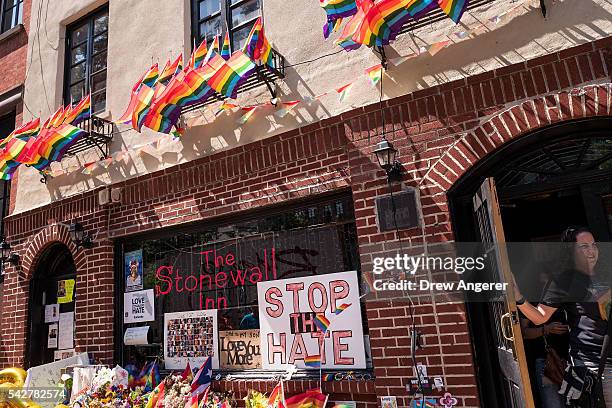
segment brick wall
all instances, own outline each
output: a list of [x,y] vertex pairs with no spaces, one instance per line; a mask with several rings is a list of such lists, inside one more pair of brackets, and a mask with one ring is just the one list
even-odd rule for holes
[[[105,361],[112,361],[113,325],[113,238],[195,221],[205,221],[215,217],[304,198],[324,192],[350,188],[353,195],[362,269],[369,272],[373,257],[394,254],[400,247],[453,239],[445,191],[475,163],[504,142],[542,126],[573,118],[610,114],[611,97],[609,70],[612,65],[612,42],[609,38],[523,63],[383,102],[387,136],[400,151],[399,157],[405,169],[404,184],[419,188],[424,222],[423,228],[380,233],[376,225],[374,198],[388,193],[386,181],[371,152],[383,129],[380,106],[376,103],[287,133],[116,184],[123,189],[123,204],[102,209],[96,205],[96,192],[90,192],[8,218],[9,239],[24,258],[18,270],[10,269],[5,290],[5,312],[1,326],[0,367],[23,362],[27,285],[42,249],[52,241],[64,241],[74,254],[78,272],[77,347]],[[410,405],[405,387],[411,374],[409,329],[412,323],[406,301],[377,300],[366,303],[376,380],[367,382],[335,382],[324,385],[332,394],[332,400],[351,399],[363,402],[362,406],[376,406],[376,396],[396,395],[400,406]],[[415,299],[415,323],[424,335],[424,347],[416,357],[428,366],[429,376],[443,376],[448,390],[460,400],[460,406],[480,406],[465,305],[426,297]],[[76,219],[95,235],[96,248],[76,250],[66,237],[65,227],[56,223]],[[234,381],[215,385],[244,393],[251,383]],[[317,384],[298,381],[290,383],[290,390],[304,389]]]

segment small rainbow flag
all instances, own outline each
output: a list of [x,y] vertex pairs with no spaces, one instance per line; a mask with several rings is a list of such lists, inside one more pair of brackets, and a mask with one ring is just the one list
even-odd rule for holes
[[350,91],[353,85],[353,83],[349,83],[337,89],[336,90],[336,91],[339,95],[339,101],[342,103]]
[[158,78],[157,83],[162,83],[160,84],[166,85],[174,75],[176,75],[182,68],[182,54],[179,55],[172,64],[168,64],[161,73]]
[[341,22],[343,17],[348,17],[357,13],[357,5],[355,0],[320,0],[320,4],[327,14],[327,22],[323,29],[325,38],[327,38],[333,29],[335,31]]
[[67,149],[86,133],[85,131],[70,124],[63,124],[55,128],[42,132],[37,139],[38,150],[38,154],[49,161],[60,161]]
[[216,35],[213,40],[213,42],[206,55],[202,63],[203,64],[207,62],[212,59],[213,56],[219,52],[220,41],[218,35]]
[[467,8],[468,0],[438,0],[438,5],[444,12],[448,17],[456,23],[459,23],[463,14]]
[[193,61],[193,68],[197,68],[201,66],[205,61],[206,63],[205,59],[208,53],[206,39],[204,39],[197,48],[192,55]]
[[238,50],[231,55],[228,61],[224,61],[220,56],[216,55],[206,65],[219,66],[208,80],[209,86],[217,92],[222,95],[232,99],[236,99],[238,87],[255,71],[255,64],[248,58],[246,54]]
[[324,314],[316,314],[314,321],[315,325],[321,330],[319,331],[325,332],[329,329],[330,321],[326,318]]
[[353,304],[351,304],[343,303],[343,304],[337,307],[334,313],[334,314],[338,315],[344,311],[345,310]]
[[306,366],[308,367],[315,368],[319,368],[321,364],[321,359],[320,355],[313,355],[311,356],[307,356],[304,360]]
[[153,87],[153,86],[156,82],[159,75],[159,68],[157,63],[155,63],[145,74],[141,82],[143,84],[141,85],[146,85],[149,87]]
[[380,81],[382,78],[383,72],[383,68],[381,64],[376,65],[366,69],[365,72],[367,74],[372,86],[376,86]]
[[25,140],[33,136],[37,135],[40,130],[40,118],[35,119],[17,128],[1,141],[0,142],[0,147],[6,146],[12,139],[20,139]]
[[274,115],[280,118],[283,118],[295,108],[301,101],[297,100],[293,101],[282,102],[282,108],[281,108],[274,113]]
[[217,116],[221,114],[222,112],[233,109],[238,107],[238,105],[226,102],[223,102],[223,103],[215,113],[215,116]]
[[75,106],[71,109],[68,115],[67,114],[63,122],[64,123],[74,125],[76,126],[84,120],[90,117],[91,113],[91,95],[88,94]]
[[284,404],[286,408],[324,408],[327,402],[328,396],[322,393],[320,389],[313,389],[315,390],[310,390],[298,395],[293,396],[285,399],[285,404]]
[[153,89],[143,83],[141,87],[136,96],[136,104],[132,113],[131,123],[134,130],[140,131],[143,125],[143,123],[146,117],[151,104],[154,93]]
[[53,115],[46,120],[43,125],[43,128],[50,128],[55,127],[61,123],[60,121],[64,116],[65,109],[64,106],[60,106],[53,114]]
[[255,23],[248,36],[243,51],[250,59],[259,64],[266,64],[274,68],[274,63],[270,44],[265,36],[264,28],[260,17]]
[[227,60],[229,59],[231,54],[230,45],[229,31],[226,31],[223,43],[220,54],[223,59]]
[[238,121],[239,124],[245,124],[250,118],[254,113],[258,106],[247,106],[249,107],[244,107],[241,109],[245,112]]
[[323,381],[334,381],[335,379],[335,378],[334,374],[324,374],[322,377]]
[[431,45],[428,49],[429,54],[432,56],[436,55],[437,53],[446,47],[451,43],[450,40],[445,40],[443,41],[437,42]]

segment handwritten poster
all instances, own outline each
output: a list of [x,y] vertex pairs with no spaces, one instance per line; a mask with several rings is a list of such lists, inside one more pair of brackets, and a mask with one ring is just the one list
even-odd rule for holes
[[217,338],[217,310],[199,310],[187,312],[168,313],[164,314],[164,357],[166,369],[184,369],[189,361],[191,367],[201,367],[208,357],[212,357],[212,365],[214,369],[219,369],[219,360]]
[[138,250],[125,253],[124,261],[125,263],[125,280],[126,284],[125,289],[126,292],[141,290],[143,289],[143,261],[142,250]]
[[261,368],[260,340],[259,329],[252,329],[248,330],[231,330],[219,332],[219,351],[220,367],[223,369],[246,369]]
[[74,312],[68,312],[66,313],[60,313],[59,321],[58,336],[58,347],[60,350],[71,349],[74,347]]
[[155,320],[154,311],[154,290],[152,289],[134,292],[124,293],[124,323],[135,323],[151,321]]
[[71,303],[74,299],[74,295],[75,279],[69,279],[67,280],[62,280],[58,281],[57,296],[57,304]]
[[326,369],[364,369],[366,365],[357,271],[337,273],[257,283],[258,295],[262,367],[266,369],[284,369],[293,364],[299,368]]
[[58,322],[59,320],[59,304],[55,304],[45,305],[45,317],[44,322],[47,323]]
[[50,324],[48,327],[48,341],[47,348],[50,349],[56,349],[58,345],[58,325],[59,324],[55,323],[54,324]]

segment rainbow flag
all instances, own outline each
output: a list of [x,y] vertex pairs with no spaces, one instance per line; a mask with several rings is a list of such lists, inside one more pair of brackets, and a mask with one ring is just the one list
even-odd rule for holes
[[468,0],[438,0],[438,5],[444,12],[448,17],[456,23],[459,23],[463,14],[467,8]]
[[[37,137],[38,153],[41,157],[50,161],[60,161],[67,149],[82,137],[87,132],[70,124],[63,124],[55,128],[40,132],[42,133]],[[35,163],[33,166],[40,170]]]
[[153,86],[156,82],[159,75],[159,70],[158,65],[156,62],[145,74],[141,82],[142,85],[145,85],[149,87],[153,87]]
[[231,54],[230,45],[229,31],[226,31],[223,43],[220,54],[223,59],[227,60],[229,59]]
[[383,68],[381,64],[376,65],[366,69],[365,72],[367,74],[372,86],[376,86],[380,81],[382,78],[383,72]]
[[270,67],[274,67],[274,63],[270,44],[266,39],[263,25],[260,17],[255,23],[248,36],[243,51],[248,57],[256,63],[269,65]]
[[73,125],[77,125],[86,119],[90,117],[91,113],[91,95],[88,94],[75,106],[71,109],[69,113],[65,117],[63,123],[65,123]]
[[206,61],[205,59],[208,53],[206,39],[204,39],[194,52],[192,55],[193,61],[193,68],[197,68],[201,66]]
[[136,96],[136,103],[133,110],[131,120],[132,128],[140,132],[144,121],[146,117],[151,104],[152,99],[154,95],[154,90],[148,86],[143,83]]
[[43,128],[49,128],[54,127],[60,124],[62,122],[60,122],[64,115],[65,110],[64,106],[60,106],[43,124]]
[[134,85],[130,97],[130,101],[126,109],[119,119],[116,120],[115,123],[122,124],[126,124],[131,122],[131,118],[135,107],[137,103],[137,95],[140,88],[143,80],[146,74],[146,71]]
[[353,304],[351,304],[343,303],[343,304],[337,307],[334,313],[336,315],[340,314],[341,313],[345,310]]
[[165,383],[161,382],[151,393],[148,400],[146,405],[145,408],[154,408],[158,405],[158,401],[163,402],[165,394]]
[[201,65],[205,64],[207,62],[212,59],[212,57],[218,53],[219,51],[219,42],[220,44],[219,35],[215,36],[213,42],[206,55]]
[[239,105],[234,104],[226,102],[223,102],[223,103],[215,113],[215,116],[217,116],[221,114],[223,112],[227,110],[230,110],[239,107]]
[[307,367],[314,368],[320,368],[321,363],[321,359],[320,355],[314,355],[310,356],[307,356],[304,360],[304,362]]
[[[0,179],[5,180],[11,179],[13,174],[21,163],[18,159],[22,154],[27,144],[27,142],[18,138],[14,138],[8,142],[0,151]],[[30,140],[36,140],[33,136]]]
[[0,142],[0,147],[6,146],[11,140],[16,139],[20,139],[25,140],[32,136],[36,136],[40,130],[40,118],[35,119],[17,128],[1,141]]
[[270,394],[268,398],[268,407],[275,407],[278,402],[279,407],[280,407],[285,399],[284,394],[284,389],[282,379],[275,387]]
[[298,395],[285,399],[285,408],[324,408],[327,402],[328,396],[322,393],[321,393],[319,389],[314,389]]
[[357,13],[357,5],[355,0],[320,0],[320,4],[327,14],[327,22],[323,28],[325,38],[328,38],[332,31],[336,30],[344,17],[348,17]]
[[335,379],[335,375],[333,374],[324,374],[322,377],[323,381],[334,381]]
[[208,80],[209,86],[217,92],[222,95],[232,99],[236,99],[238,87],[255,71],[255,64],[248,58],[246,54],[237,49],[226,62],[220,56],[216,55],[206,65],[219,66]]
[[319,331],[325,332],[329,329],[330,321],[326,318],[324,314],[316,314],[314,321],[315,325],[321,330]]
[[169,82],[171,78],[177,74],[182,68],[182,54],[179,55],[172,64],[168,64],[162,71],[157,80],[157,83],[165,85]]
[[353,83],[350,83],[336,89],[336,91],[339,95],[339,101],[342,103],[350,91],[353,85]]

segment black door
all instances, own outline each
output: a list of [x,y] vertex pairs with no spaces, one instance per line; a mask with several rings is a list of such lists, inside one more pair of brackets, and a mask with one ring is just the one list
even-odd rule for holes
[[[72,312],[74,314],[75,308],[76,284],[70,297],[70,287],[76,278],[76,268],[71,253],[65,245],[57,243],[51,246],[45,251],[38,263],[30,283],[29,322],[29,336],[27,344],[26,367],[36,366],[54,361],[54,354],[59,348],[53,344],[59,341],[60,322],[56,320],[63,314]],[[58,304],[57,317],[50,314],[51,318],[45,323],[45,306],[49,306]]]

